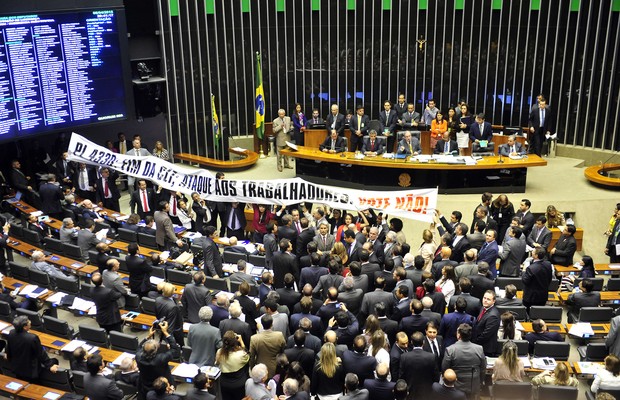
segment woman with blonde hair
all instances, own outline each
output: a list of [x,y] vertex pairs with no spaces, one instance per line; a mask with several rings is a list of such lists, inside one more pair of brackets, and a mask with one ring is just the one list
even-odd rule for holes
[[313,370],[310,389],[311,395],[315,395],[320,400],[337,400],[342,394],[343,385],[345,374],[340,358],[336,356],[336,352],[335,345],[330,342],[326,342],[321,348],[319,359],[316,363]]
[[524,364],[518,357],[517,345],[511,341],[507,341],[503,346],[501,354],[494,364],[492,378],[493,384],[499,381],[522,382],[524,377],[525,377]]
[[568,368],[565,363],[558,363],[554,370],[552,371],[547,370],[532,378],[531,383],[535,386],[548,385],[567,386],[578,387],[579,381],[575,378],[571,376]]
[[250,358],[247,352],[241,335],[237,335],[234,331],[229,330],[222,336],[222,347],[217,351],[215,361],[222,373],[221,375],[222,393],[223,398],[230,399],[239,400],[245,396],[245,383],[249,376],[248,364]]
[[557,228],[558,226],[562,226],[566,225],[564,214],[558,211],[554,205],[548,205],[545,215],[547,219],[547,228]]
[[434,241],[433,234],[431,230],[425,229],[422,235],[423,241],[419,249],[417,254],[423,257],[425,261],[424,267],[424,271],[430,271],[432,266],[435,253],[437,249],[437,245]]
[[348,255],[345,247],[343,243],[341,242],[335,242],[333,247],[330,253],[330,259],[334,256],[338,256],[342,265],[346,265],[348,260]]

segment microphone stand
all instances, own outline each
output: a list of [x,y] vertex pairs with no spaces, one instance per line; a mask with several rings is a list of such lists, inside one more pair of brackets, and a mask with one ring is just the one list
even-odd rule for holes
[[499,161],[498,159],[497,163],[504,163],[503,157],[502,156],[501,151],[500,149],[499,156]]

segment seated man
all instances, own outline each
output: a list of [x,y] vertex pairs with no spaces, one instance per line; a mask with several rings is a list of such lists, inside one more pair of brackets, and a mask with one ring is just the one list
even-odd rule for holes
[[334,154],[339,153],[346,151],[345,139],[337,134],[339,133],[335,130],[331,132],[331,133],[319,147],[322,152],[330,153]]
[[565,303],[569,307],[568,318],[569,323],[575,322],[576,319],[579,318],[580,309],[583,307],[599,307],[601,302],[600,293],[593,290],[594,284],[590,278],[584,278],[579,284],[580,292],[574,293],[569,296]]
[[458,155],[458,147],[456,141],[450,139],[450,134],[448,130],[442,134],[442,139],[438,141],[436,145],[434,150],[434,154],[447,154]]
[[500,155],[505,156],[520,156],[525,154],[525,150],[521,143],[517,142],[514,135],[510,135],[507,143],[502,145],[499,150]]
[[533,332],[527,333],[523,338],[529,342],[529,348],[528,352],[530,355],[534,354],[534,348],[536,341],[548,341],[565,342],[561,335],[557,332],[549,332],[548,328],[546,325],[545,321],[541,319],[537,319],[532,322],[532,326]]
[[415,156],[421,153],[421,148],[417,137],[412,137],[411,132],[406,131],[403,138],[400,142],[398,148],[398,154],[413,155]]
[[362,152],[367,156],[376,156],[384,153],[385,149],[384,148],[384,141],[377,137],[377,132],[374,130],[370,130],[367,138],[364,138],[363,141]]

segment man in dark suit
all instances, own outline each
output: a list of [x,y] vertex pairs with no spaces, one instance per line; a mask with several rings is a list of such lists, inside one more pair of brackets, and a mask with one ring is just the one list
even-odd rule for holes
[[246,282],[242,282],[239,287],[239,293],[234,299],[238,301],[242,308],[243,314],[245,314],[247,321],[251,328],[252,332],[256,332],[256,320],[259,316],[258,310],[256,305],[254,301],[249,297],[250,289],[250,285]]
[[474,275],[468,277],[470,280],[472,285],[471,294],[475,297],[482,301],[483,296],[486,291],[494,289],[494,279],[489,279],[489,268],[488,263],[484,262],[478,264],[478,273]]
[[208,392],[209,386],[209,379],[205,373],[201,372],[193,378],[193,387],[188,390],[186,395],[184,398],[188,400],[216,400],[216,397]]
[[369,398],[373,400],[394,400],[393,390],[396,384],[396,378],[394,377],[392,382],[387,380],[390,373],[389,365],[382,363],[376,365],[375,374],[375,379],[366,379],[364,382],[364,388],[368,390]]
[[217,237],[216,228],[213,226],[208,226],[203,228],[203,237],[199,238],[194,243],[198,241],[202,248],[204,257],[204,271],[206,275],[216,278],[223,276],[223,262],[222,257],[217,244],[213,241]]
[[478,221],[482,221],[485,223],[485,227],[484,232],[488,232],[489,230],[493,230],[497,232],[498,228],[498,224],[489,214],[489,207],[480,205],[482,206],[478,206],[475,212],[475,219],[474,223]]
[[322,129],[324,128],[326,124],[324,118],[320,117],[319,110],[315,108],[312,111],[312,116],[308,119],[306,123],[306,127],[310,129],[318,129],[319,127]]
[[545,216],[541,216],[537,218],[537,219],[533,228],[532,227],[531,233],[527,237],[526,242],[531,248],[541,247],[547,251],[551,241],[552,235],[551,231],[546,226],[547,220]]
[[350,126],[351,136],[350,151],[354,152],[362,149],[362,142],[366,140],[365,136],[367,136],[369,131],[368,130],[369,120],[368,116],[364,115],[364,106],[358,106],[356,111],[356,115],[351,118],[351,128]]
[[278,239],[288,239],[291,243],[293,252],[296,248],[296,243],[298,234],[296,230],[292,226],[292,216],[289,213],[281,217],[281,224],[278,228]]
[[534,349],[536,341],[546,341],[565,342],[564,338],[557,332],[549,332],[548,328],[544,320],[540,319],[535,319],[537,320],[532,321],[532,330],[534,331],[529,333],[524,336],[524,340],[527,340],[529,344],[529,354],[534,354]]
[[568,318],[568,322],[571,323],[578,320],[581,307],[599,307],[601,302],[600,293],[593,290],[594,284],[590,278],[584,278],[579,284],[580,292],[570,294],[565,304],[569,307]]
[[90,355],[86,362],[86,365],[89,373],[84,376],[84,385],[86,393],[89,399],[100,400],[118,400],[122,399],[124,395],[122,390],[116,385],[115,381],[104,376],[102,372],[106,368],[102,356],[98,353]]
[[345,152],[346,150],[345,138],[337,135],[339,134],[334,130],[330,134],[324,141],[324,142],[320,144],[319,149],[323,152],[332,154]]
[[448,369],[444,371],[443,376],[441,383],[437,382],[433,383],[432,390],[432,394],[431,398],[435,399],[450,400],[466,400],[467,398],[466,394],[462,390],[456,389],[455,384],[457,380],[457,376],[453,369]]
[[299,301],[302,296],[300,292],[296,291],[294,286],[296,281],[295,276],[291,273],[285,273],[283,281],[283,287],[276,289],[276,292],[280,295],[280,299],[279,304],[287,307],[289,311],[289,315],[293,313],[294,307]]
[[385,151],[385,144],[383,139],[377,138],[377,132],[374,130],[369,130],[368,137],[363,139],[362,152],[367,156],[375,156],[383,154]]
[[153,189],[147,187],[146,180],[140,179],[138,182],[138,189],[133,192],[131,196],[133,201],[137,207],[137,213],[142,220],[148,215],[153,215],[156,207],[155,202],[155,195]]
[[491,273],[491,277],[493,278],[497,277],[496,262],[499,255],[499,250],[498,245],[496,241],[497,233],[495,230],[490,230],[486,232],[486,240],[478,254],[478,264],[480,270],[480,263],[485,262],[488,266]]
[[294,346],[291,348],[284,349],[284,353],[287,357],[289,362],[298,361],[301,365],[304,371],[308,370],[311,371],[313,370],[315,361],[315,353],[312,349],[305,347],[306,334],[302,329],[298,329],[293,333],[294,342]]
[[531,202],[527,199],[522,199],[519,207],[519,211],[514,215],[520,218],[520,226],[523,230],[523,234],[527,237],[530,233],[535,223],[535,219],[534,215],[530,211],[531,206]]
[[396,301],[394,305],[393,310],[391,317],[392,320],[399,322],[399,329],[401,320],[411,315],[412,314],[411,301],[409,297],[410,292],[409,287],[405,285],[401,285],[395,289]]
[[552,267],[549,261],[545,260],[546,252],[542,247],[537,247],[532,252],[533,261],[523,274],[522,279],[524,284],[523,299],[523,305],[525,305],[528,311],[532,305],[539,305],[544,306],[548,299],[548,288],[553,276]]
[[360,250],[362,249],[362,245],[356,240],[356,235],[354,231],[350,229],[346,229],[344,236],[345,244],[345,248],[349,257],[348,258],[348,262],[356,261],[360,261],[359,254]]
[[525,154],[525,150],[520,142],[516,141],[515,135],[511,135],[508,139],[507,143],[500,146],[499,150],[499,154],[503,156],[519,156]]
[[101,274],[97,272],[92,275],[91,280],[94,286],[91,290],[90,294],[93,302],[95,303],[97,310],[96,319],[101,328],[104,328],[108,333],[113,330],[115,331],[122,332],[122,322],[116,300],[118,300],[122,295],[120,292],[103,286],[103,279]]
[[333,104],[331,107],[331,113],[326,117],[325,122],[328,136],[335,132],[339,136],[344,136],[345,120],[345,116],[339,113],[339,108],[337,104]]
[[480,141],[486,141],[490,142],[492,139],[492,128],[490,123],[485,121],[485,115],[481,113],[476,116],[476,122],[470,126],[470,139],[473,143],[472,148],[476,145],[480,146],[479,145]]
[[[400,92],[397,102],[394,103],[393,108],[397,115],[398,120],[399,119],[403,117],[402,116],[407,110],[408,103],[406,102],[405,95],[401,93]],[[399,126],[400,125],[400,121],[398,121]]]
[[415,332],[424,332],[426,328],[427,323],[429,322],[429,318],[422,316],[421,313],[424,309],[422,303],[418,299],[413,299],[410,304],[410,312],[411,314],[407,316],[403,316],[399,324],[399,330],[405,332],[409,337]]
[[423,344],[423,350],[430,353],[434,355],[436,359],[438,369],[440,369],[445,349],[442,337],[438,335],[439,326],[432,321],[429,321],[426,326],[424,339]]
[[280,239],[279,246],[280,251],[275,253],[271,261],[274,277],[274,282],[273,286],[276,288],[280,288],[284,287],[284,276],[289,273],[295,277],[295,281],[299,281],[299,272],[295,256],[291,253],[292,249],[292,243],[287,239]]
[[95,187],[97,179],[95,168],[87,165],[83,163],[79,163],[78,167],[75,171],[72,179],[74,186],[76,195],[84,199],[88,199],[95,202]]
[[245,203],[233,202],[227,203],[225,215],[226,215],[226,236],[230,237],[234,236],[238,238],[244,238],[245,236],[244,232],[246,225],[246,219],[244,210],[245,208]]
[[[128,248],[128,255],[125,260],[129,273],[129,285],[131,292],[137,294],[140,298],[146,295],[150,286],[149,278],[153,267],[143,258],[138,255],[139,248],[136,243],[129,243]],[[185,297],[186,293],[185,291],[183,297]]]
[[461,277],[459,281],[460,294],[456,295],[453,295],[450,299],[448,306],[448,312],[453,312],[455,309],[455,305],[458,298],[463,298],[466,302],[466,312],[470,315],[476,317],[478,316],[480,311],[481,305],[481,300],[474,296],[470,294],[472,287],[471,280],[467,277]]
[[391,292],[385,291],[385,279],[382,277],[378,277],[374,279],[374,284],[375,290],[365,294],[362,299],[362,304],[359,317],[361,323],[365,322],[366,317],[374,312],[375,308],[378,303],[383,302],[386,312],[386,316],[391,316],[394,302],[394,297]]
[[8,333],[6,348],[6,357],[10,366],[18,379],[26,380],[31,383],[36,383],[44,369],[54,373],[58,370],[58,360],[50,358],[42,346],[39,337],[29,332],[31,328],[31,323],[27,316],[16,316],[13,322],[14,329]]
[[410,397],[412,394],[414,398],[426,398],[430,395],[433,382],[439,381],[439,370],[437,365],[436,358],[433,354],[423,350],[424,336],[422,332],[415,332],[411,337],[412,350],[402,355],[400,361],[400,374],[399,379],[403,379],[407,381]]
[[403,112],[399,119],[398,123],[402,128],[404,130],[415,130],[419,124],[420,120],[420,114],[414,111],[414,103],[407,103],[407,111]]
[[399,142],[397,150],[397,154],[404,154],[408,156],[413,155],[417,155],[422,152],[419,140],[417,137],[411,135],[411,131],[405,131],[403,135],[403,139]]
[[119,212],[120,208],[119,200],[120,198],[120,192],[115,182],[118,177],[118,173],[105,167],[100,170],[101,178],[97,179],[96,184],[96,200],[99,206]]
[[441,140],[437,141],[434,151],[434,154],[447,154],[458,155],[458,146],[456,141],[450,139],[450,135],[449,131],[444,132]]
[[365,291],[359,288],[356,288],[354,279],[351,275],[344,278],[342,285],[343,287],[338,296],[338,300],[345,304],[348,310],[355,315],[359,313],[361,306],[361,302]]
[[120,154],[126,154],[128,150],[130,150],[132,146],[131,147],[131,143],[127,140],[125,135],[123,132],[119,132],[117,135],[118,140],[114,142],[114,147],[118,150]]
[[169,382],[173,381],[169,364],[172,359],[180,356],[180,348],[175,339],[169,332],[169,321],[162,321],[160,325],[163,340],[153,340],[155,336],[155,329],[151,327],[148,337],[142,341],[136,353],[135,359],[140,372],[139,385],[139,397],[143,398],[149,390],[153,389],[154,382],[160,377],[165,377]]
[[553,130],[553,115],[551,111],[547,106],[545,98],[541,98],[538,108],[532,110],[529,116],[530,146],[530,153],[541,156],[542,150],[542,144],[546,135],[550,135]]
[[455,303],[455,311],[449,313],[444,315],[441,322],[439,332],[443,339],[443,343],[446,349],[457,341],[457,333],[458,327],[462,324],[467,324],[473,327],[476,318],[466,313],[467,304],[465,298],[459,297]]
[[392,105],[391,101],[387,100],[383,104],[384,109],[379,114],[379,120],[381,127],[381,131],[384,135],[388,136],[387,143],[387,151],[392,152],[394,147],[395,137],[395,133],[396,125],[398,120],[398,116],[396,111],[392,110]]
[[228,309],[230,318],[220,321],[219,326],[220,334],[222,338],[225,338],[225,333],[230,330],[234,332],[242,338],[244,344],[250,342],[250,338],[252,333],[249,323],[241,320],[240,317],[242,313],[241,305],[237,302],[232,302]]
[[312,313],[313,303],[311,296],[303,296],[299,301],[300,308],[300,312],[295,313],[291,313],[290,320],[290,330],[293,331],[297,330],[299,326],[300,327],[302,319],[307,318],[311,324],[311,328],[310,333],[316,336],[321,336],[324,332],[322,322],[320,317]]
[[296,245],[296,251],[295,253],[298,259],[300,259],[304,256],[308,255],[308,246],[313,240],[315,233],[313,229],[309,228],[309,222],[306,217],[302,217],[299,221],[301,232],[298,233]]
[[75,170],[75,164],[67,159],[68,157],[68,152],[64,151],[61,156],[55,163],[55,172],[59,182],[64,187],[70,188],[74,186],[72,180]]
[[[454,238],[452,242],[452,250],[450,260],[460,263],[464,261],[464,253],[471,247],[466,237],[468,229],[467,225],[463,223],[460,223],[456,225],[454,232]],[[437,280],[437,277],[433,277]]]
[[549,253],[551,257],[550,261],[554,264],[565,266],[569,266],[573,264],[573,259],[577,246],[574,236],[576,229],[574,225],[567,225],[562,232],[562,234]]
[[523,304],[522,299],[516,297],[517,295],[517,288],[514,284],[509,284],[505,286],[505,296],[502,298],[496,298],[496,306],[522,306]]
[[494,290],[487,290],[484,294],[482,301],[483,306],[475,324],[472,339],[473,342],[482,346],[486,356],[493,356],[497,348],[497,334],[500,324],[500,316],[499,312],[495,306],[495,300],[496,296]]
[[156,299],[155,310],[156,318],[159,320],[165,319],[168,324],[168,329],[174,337],[176,342],[180,343],[184,343],[183,324],[183,319],[182,310],[173,297],[175,286],[169,283],[165,283],[162,290],[162,295]]
[[188,321],[194,324],[200,322],[200,319],[198,315],[199,310],[204,306],[211,304],[212,296],[210,293],[209,289],[204,286],[205,275],[203,271],[198,271],[193,274],[193,282],[186,285],[181,300],[184,309],[187,316]]
[[375,358],[366,354],[366,339],[364,335],[358,335],[354,338],[352,350],[345,351],[342,356],[342,364],[345,373],[356,373],[362,386],[366,379],[372,379],[377,362]]
[[41,211],[53,218],[58,219],[62,219],[62,211],[61,200],[65,199],[60,187],[56,182],[56,176],[53,174],[48,174],[48,182],[40,186],[39,190],[39,194],[41,201]]

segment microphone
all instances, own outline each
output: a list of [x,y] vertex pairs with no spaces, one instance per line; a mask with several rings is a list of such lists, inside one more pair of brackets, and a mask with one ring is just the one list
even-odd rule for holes
[[497,163],[504,163],[503,158],[501,151],[500,149],[499,156],[499,161],[498,159]]

